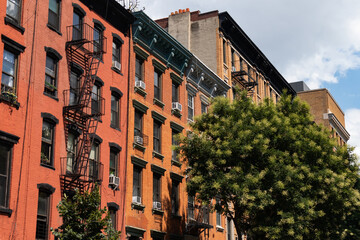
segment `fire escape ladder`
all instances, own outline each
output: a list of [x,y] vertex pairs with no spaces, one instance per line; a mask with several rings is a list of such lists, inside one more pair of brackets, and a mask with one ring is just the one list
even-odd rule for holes
[[[93,93],[93,88],[99,65],[106,48],[106,38],[99,34],[94,34],[95,29],[86,24],[67,27],[67,34],[66,53],[68,65],[70,89],[64,91],[64,102],[63,113],[65,138],[67,149],[67,157],[61,158],[61,175],[60,177],[62,192],[70,191],[78,188],[81,192],[92,189],[94,183],[100,183],[102,179],[102,164],[90,158],[91,151],[94,139],[92,136],[95,135],[100,117],[104,112],[104,99],[96,93]],[[93,36],[100,36],[94,40]],[[71,138],[69,137],[71,132]]]
[[[241,90],[242,89],[246,90],[248,94],[248,96],[252,96],[253,95],[255,86],[257,86],[257,84],[255,80],[249,77],[248,73],[246,71],[242,70],[239,71],[232,71],[231,75],[232,77],[232,85],[235,86],[239,86]],[[246,79],[242,76],[248,76],[247,79]]]

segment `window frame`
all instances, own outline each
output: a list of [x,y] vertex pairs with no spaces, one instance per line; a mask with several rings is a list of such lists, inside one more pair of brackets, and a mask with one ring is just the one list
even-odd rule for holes
[[[112,92],[111,97],[111,124],[110,122],[111,127],[119,129],[120,127],[120,102],[121,96],[117,95],[116,93]],[[115,102],[115,105],[113,109],[113,106],[113,102]],[[116,117],[116,119],[113,118]]]
[[179,193],[180,191],[180,182],[176,180],[172,179],[171,194],[171,213],[174,215],[179,215],[180,205]]
[[4,147],[7,152],[7,156],[5,160],[6,162],[6,170],[5,174],[0,174],[0,178],[6,178],[5,182],[4,195],[3,205],[2,206],[0,201],[0,208],[4,209],[8,209],[9,205],[10,188],[11,174],[12,165],[13,149],[13,144],[9,142],[0,140],[0,147]]
[[143,126],[144,114],[143,112],[137,109],[135,109],[134,114],[134,136],[140,136],[142,137],[143,130]]
[[[132,197],[140,197],[140,203],[144,202],[143,201],[142,196],[142,176],[143,168],[139,166],[135,165],[133,165],[133,190]],[[138,183],[136,185],[135,183],[136,177],[137,178],[138,178],[136,182]],[[137,191],[138,195],[135,195]],[[134,202],[133,200],[132,198],[132,202]]]
[[[95,81],[95,82],[92,89],[91,100],[91,110],[92,114],[100,114],[102,112],[101,99],[101,90],[102,86],[99,82]],[[96,90],[94,93],[94,88],[96,88]],[[95,104],[97,101],[97,107]]]
[[[51,200],[51,193],[42,189],[39,189],[38,200],[37,218],[36,229],[36,240],[43,240],[48,239],[49,235],[50,218]],[[46,214],[42,215],[43,214],[39,214],[40,196],[42,193],[45,197],[46,195]],[[38,235],[38,226],[39,221],[41,222],[45,222],[45,231],[43,232],[44,236],[39,238]],[[39,219],[39,217],[41,218],[43,219]]]
[[144,78],[143,80],[144,72],[144,61],[145,63],[144,59],[137,55],[136,54],[135,61],[135,82],[137,81],[141,81],[145,82]]
[[[159,202],[162,203],[161,198],[161,186],[162,180],[161,182],[162,175],[158,173],[154,172],[153,173],[153,206],[154,209],[154,204],[155,202]],[[159,210],[163,209],[162,208],[158,209]]]
[[[43,165],[53,167],[54,165],[54,152],[55,134],[55,124],[52,120],[45,118],[43,120],[42,130],[41,145],[41,165]],[[51,138],[51,140],[47,139],[43,136],[44,126],[45,123],[49,125],[51,133],[50,132]],[[48,164],[45,159],[44,161],[43,159],[43,154],[45,155],[45,153],[43,151],[43,144],[46,144],[48,148],[49,156],[44,156],[48,158]]]
[[194,105],[195,107],[195,99],[194,95],[193,95],[190,93],[188,93],[188,120],[193,121],[194,121],[195,110]]
[[[122,43],[116,38],[113,38],[112,51],[112,67],[115,67],[115,63],[116,61],[120,63],[121,64],[122,63],[121,60],[122,47]],[[121,65],[120,65],[120,69],[116,69],[119,70],[121,73]],[[115,49],[114,47],[115,44]],[[114,52],[115,50],[115,54]],[[117,55],[119,56],[116,56]]]
[[201,113],[204,114],[208,113],[208,106],[209,108],[208,104],[205,103],[201,101]]
[[[93,44],[94,52],[102,52],[104,47],[104,40],[103,42],[104,36],[104,27],[100,24],[96,22],[94,23],[93,40]],[[97,32],[99,34],[98,39],[95,39],[96,35]],[[98,59],[102,60],[102,54],[100,54],[99,56],[100,58]]]
[[[7,92],[15,94],[16,97],[17,95],[17,91],[18,75],[18,71],[19,53],[18,53],[6,45],[4,45],[3,56],[2,66],[1,85],[1,94],[3,94],[3,92]],[[5,51],[13,55],[14,57],[13,70],[13,74],[4,71],[7,71],[5,70],[4,69],[5,55]],[[6,75],[13,78],[13,87],[4,84],[3,81],[4,80],[3,75]]]
[[[162,72],[155,68],[154,71],[154,98],[160,101],[162,101]],[[157,79],[157,83],[156,85],[156,81]]]
[[[100,175],[99,171],[100,155],[100,147],[101,143],[95,139],[93,139],[93,142],[90,150],[89,157],[89,178],[90,178],[96,181],[97,180],[99,179]],[[93,158],[90,157],[92,157],[91,154],[93,150],[94,147],[94,149],[95,153]]]
[[181,86],[177,83],[173,81],[172,82],[172,102],[180,102],[179,95],[180,95],[179,92],[179,88],[180,90],[179,86]]
[[225,39],[221,39],[223,40],[223,64],[227,65],[227,60],[226,57],[227,59],[226,46],[226,40]]
[[[153,122],[153,150],[158,153],[161,153],[161,142],[162,128],[162,124],[161,122],[154,119]],[[157,129],[157,133],[156,131]]]
[[[58,73],[58,64],[59,60],[51,54],[47,53],[46,55],[45,72],[45,80],[44,93],[48,94],[55,97],[57,96],[57,91]],[[53,61],[54,69],[55,70],[50,69],[47,67],[48,63],[48,58],[52,60]],[[51,79],[52,83],[48,83],[47,81],[47,77]]]
[[[50,28],[55,30],[59,32],[60,31],[61,15],[61,0],[49,0],[48,17],[48,21],[47,26]],[[58,13],[57,14],[50,9],[50,1],[55,1],[57,4],[57,9]],[[52,23],[51,24],[50,17],[52,13],[56,18],[56,22],[57,21],[56,25]]]
[[[109,177],[112,173],[115,177],[118,177],[119,175],[118,167],[119,165],[119,150],[113,147],[110,147],[109,162]],[[110,167],[112,166],[111,162],[113,161],[114,163],[114,168]],[[114,156],[114,159],[112,159],[112,156]]]
[[8,12],[8,8],[10,4],[8,3],[10,2],[15,5],[16,5],[15,1],[13,0],[7,0],[6,15],[6,17],[8,17],[18,25],[20,26],[21,25],[22,15],[21,17],[22,13],[22,0],[19,0],[19,3],[17,7],[18,7],[18,16],[15,17],[9,14]]

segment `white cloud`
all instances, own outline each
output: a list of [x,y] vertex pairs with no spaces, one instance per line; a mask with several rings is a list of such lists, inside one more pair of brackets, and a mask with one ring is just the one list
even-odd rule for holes
[[345,114],[346,118],[345,117],[346,122],[345,124],[347,129],[350,134],[350,140],[347,142],[351,145],[356,147],[355,149],[355,153],[360,157],[360,109],[354,108],[346,110]]
[[221,2],[213,0],[184,1],[166,0],[156,0],[145,3],[145,12],[155,19],[165,17],[175,10],[188,8],[192,11],[199,10],[203,12],[214,10],[228,11],[241,27],[272,62],[289,82],[303,80],[312,88],[319,88],[324,82],[335,83],[339,82],[337,76],[346,74],[347,70],[360,68],[360,42],[360,0],[354,0],[341,1],[335,0],[304,0],[300,1],[278,0],[244,0],[240,1],[232,0],[222,0]]

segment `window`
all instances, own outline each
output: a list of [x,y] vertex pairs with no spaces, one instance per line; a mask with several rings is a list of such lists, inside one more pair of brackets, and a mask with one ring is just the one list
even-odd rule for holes
[[235,65],[235,50],[233,49],[231,49],[231,59],[232,71],[235,71],[236,70]]
[[120,108],[119,97],[114,94],[112,94],[111,97],[111,126],[115,128],[119,128],[120,126],[120,116],[119,112]]
[[[176,135],[180,132],[175,131],[177,130],[172,129],[172,145],[174,146],[178,146],[178,142],[176,138]],[[178,161],[177,159],[178,151],[174,149],[172,149],[172,160],[174,161]]]
[[95,181],[98,180],[99,180],[99,159],[99,150],[100,146],[98,141],[94,140],[92,145],[91,148],[89,156],[89,178]]
[[161,153],[161,127],[162,123],[158,121],[154,120],[153,123],[153,150],[159,153]]
[[226,42],[224,38],[223,41],[223,63],[226,64],[227,63],[226,54]]
[[[94,27],[93,39],[94,41],[94,52],[99,53],[103,50],[103,27],[98,24],[95,24]],[[102,58],[101,54],[100,56],[100,60]]]
[[57,79],[57,59],[47,54],[46,57],[45,77],[45,87],[44,92],[49,94],[53,96],[56,96],[57,88],[56,89]]
[[91,99],[91,113],[94,115],[98,115],[102,112],[101,109],[101,87],[99,83],[95,82],[94,86],[93,84]]
[[203,114],[208,112],[208,105],[202,102],[201,103],[201,113]]
[[189,120],[193,121],[194,113],[194,96],[189,93],[188,94],[188,120]]
[[49,166],[53,166],[53,157],[54,149],[53,151],[54,137],[54,128],[55,128],[54,124],[48,121],[44,120],[43,122],[42,131],[42,135],[41,154],[41,164],[47,165]]
[[144,63],[143,59],[142,59],[137,56],[136,57],[135,74],[135,81],[144,81],[143,78],[143,63]]
[[38,204],[37,216],[36,235],[36,239],[39,240],[44,240],[48,239],[48,229],[49,223],[50,195],[49,193],[41,190],[39,191]]
[[142,137],[142,133],[143,119],[143,113],[141,111],[137,110],[135,110],[135,117],[134,132],[134,136],[137,136]]
[[118,160],[119,152],[118,150],[114,148],[110,148],[110,158],[109,171],[109,175],[119,176],[118,175]]
[[74,172],[75,170],[76,157],[77,135],[71,132],[69,132],[67,142],[67,168],[66,170],[69,174]]
[[70,94],[69,105],[74,105],[79,104],[79,97],[80,83],[80,79],[81,75],[77,72],[73,71],[71,71],[70,76]]
[[9,188],[10,180],[11,159],[12,157],[12,145],[6,142],[4,142],[0,141],[0,207],[5,208],[9,207],[8,206]]
[[21,17],[21,0],[7,0],[7,4],[6,15],[16,22],[19,26],[20,25]]
[[56,30],[59,30],[60,26],[60,0],[49,0],[49,4],[48,21],[48,25],[52,27]]
[[195,208],[194,201],[194,197],[192,196],[188,196],[188,218],[190,219],[194,219],[194,212]]
[[217,226],[221,226],[221,215],[219,211],[216,211],[216,224]]
[[73,13],[73,35],[72,40],[81,40],[82,38],[82,31],[83,15],[77,11],[75,10]]
[[156,70],[154,72],[154,98],[160,100],[161,100],[161,79],[162,73]]
[[256,84],[257,94],[260,94],[260,91],[259,86],[260,88],[259,83],[259,76],[256,72]]
[[227,240],[233,240],[232,227],[231,220],[228,216],[226,219],[227,219]]
[[133,195],[132,202],[141,204],[142,200],[141,199],[142,194],[141,194],[142,176],[142,168],[138,166],[134,165],[133,172]]
[[120,71],[121,71],[121,44],[115,39],[114,38],[112,45],[112,66],[116,69]]
[[172,180],[171,196],[171,200],[172,214],[177,215],[179,214],[179,182],[174,180]]
[[14,94],[16,95],[17,68],[17,55],[10,51],[6,49],[4,49],[3,58],[2,74],[1,85],[1,94],[5,93]]
[[250,65],[247,66],[248,76],[248,82],[251,82],[253,80],[252,75],[252,70],[250,66]]
[[153,208],[156,209],[161,209],[161,175],[157,173],[153,173]]
[[173,81],[172,84],[172,102],[179,102],[179,84],[178,84]]
[[111,223],[112,228],[115,230],[117,230],[117,210],[113,208],[109,208],[109,212]]

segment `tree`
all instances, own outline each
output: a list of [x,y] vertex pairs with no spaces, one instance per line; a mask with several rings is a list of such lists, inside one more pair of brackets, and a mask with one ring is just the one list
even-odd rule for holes
[[359,174],[355,155],[346,147],[337,146],[334,140],[330,138],[331,133],[325,128],[314,123],[308,106],[297,98],[284,95],[276,105],[267,98],[263,103],[256,105],[243,93],[232,102],[222,97],[214,99],[209,113],[199,116],[191,126],[194,133],[180,139],[181,145],[177,150],[181,150],[188,167],[187,173],[189,177],[187,188],[189,195],[195,196],[206,205],[214,198],[221,200],[213,206],[217,210],[233,219],[237,232],[246,234],[254,239],[338,239],[346,237],[343,221],[359,204],[360,195],[358,190],[353,188]]
[[[60,240],[101,240],[99,239],[108,240],[118,240],[121,232],[114,230],[111,224],[111,220],[106,208],[102,209],[100,207],[100,194],[97,186],[93,191],[82,194],[77,190],[75,191],[75,195],[71,197],[66,195],[63,200],[59,203],[57,207],[61,217],[63,218],[63,223],[57,230],[51,229],[53,234]],[[106,214],[105,218],[102,217]]]

